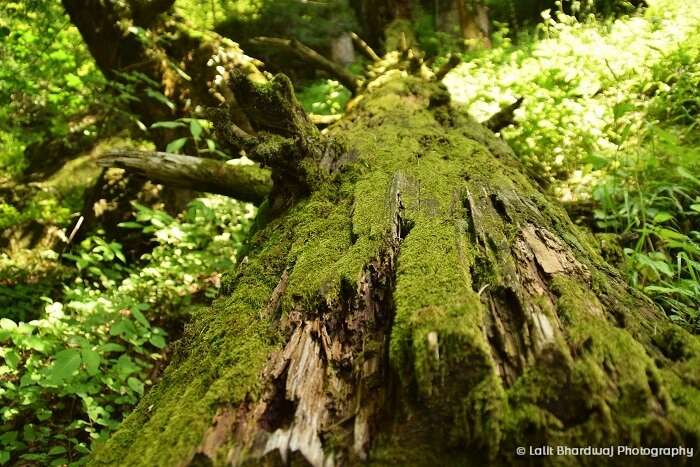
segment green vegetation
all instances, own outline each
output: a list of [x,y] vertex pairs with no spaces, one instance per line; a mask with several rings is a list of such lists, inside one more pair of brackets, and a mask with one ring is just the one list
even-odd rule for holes
[[617,19],[580,21],[562,12],[543,12],[544,22],[536,28],[537,38],[476,53],[445,79],[455,99],[465,103],[477,119],[485,119],[520,96],[525,98],[515,117],[515,124],[502,130],[502,135],[537,180],[550,187],[553,194],[566,202],[589,204],[592,210],[590,225],[596,232],[617,234],[605,241],[620,248],[623,258],[610,258],[627,271],[630,282],[655,299],[673,319],[699,332],[698,264],[700,249],[698,205],[700,190],[698,183],[700,140],[699,136],[700,8],[681,1],[655,2],[644,14]]
[[298,94],[298,98],[305,111],[311,114],[324,115],[330,115],[342,113],[350,97],[350,92],[335,80],[321,80],[310,84],[302,89]]
[[18,174],[27,164],[22,155],[26,146],[34,142],[65,135],[79,127],[88,137],[96,131],[89,108],[101,105],[96,93],[105,84],[77,31],[71,24],[59,2],[17,2],[7,1],[0,6],[0,112],[0,179]]
[[[43,311],[16,309],[12,301],[30,293],[4,284],[0,289],[11,295],[0,322],[0,340],[4,362],[0,367],[0,413],[4,429],[0,441],[0,461],[6,462],[10,459],[56,465],[75,461],[88,452],[92,442],[102,439],[119,425],[123,413],[134,405],[161,369],[168,336],[162,325],[178,333],[177,323],[187,321],[193,305],[210,302],[220,286],[220,274],[231,269],[254,212],[251,206],[221,197],[208,197],[193,201],[179,219],[137,204],[134,222],[125,223],[124,228],[142,229],[154,238],[157,246],[137,264],[128,265],[119,243],[106,241],[100,236],[90,236],[64,258],[75,264],[74,274],[63,274],[64,287],[59,300],[44,299]],[[8,268],[22,268],[4,256],[3,275],[9,282]],[[60,268],[55,252],[45,251],[43,257]],[[32,293],[41,293],[41,283],[33,286]]]

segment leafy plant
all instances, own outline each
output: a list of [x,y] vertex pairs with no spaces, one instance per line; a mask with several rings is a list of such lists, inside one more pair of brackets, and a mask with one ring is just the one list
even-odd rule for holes
[[303,88],[298,97],[305,111],[313,114],[322,115],[329,115],[342,113],[350,97],[350,92],[338,82],[334,80],[327,79],[317,81]]
[[219,274],[232,268],[254,211],[252,207],[224,197],[213,196],[194,200],[180,217],[175,218],[163,212],[137,205],[135,221],[124,224],[124,228],[138,228],[152,234],[157,246],[137,264],[127,264],[120,245],[97,236],[89,237],[65,257],[76,264],[78,275],[65,287],[61,299],[44,298],[45,306],[40,318],[27,321],[0,318],[0,463],[31,462],[46,465],[60,465],[76,462],[90,450],[91,443],[108,435],[153,382],[153,366],[163,361],[168,342],[165,327],[176,330],[188,312],[188,304],[213,299],[220,285]]

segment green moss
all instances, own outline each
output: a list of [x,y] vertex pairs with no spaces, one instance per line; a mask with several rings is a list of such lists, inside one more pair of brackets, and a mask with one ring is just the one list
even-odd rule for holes
[[280,222],[271,222],[266,229],[257,233],[250,241],[259,245],[255,255],[239,265],[229,287],[233,289],[232,294],[216,301],[212,308],[200,313],[187,327],[183,338],[177,343],[172,360],[160,383],[151,390],[105,446],[96,450],[90,459],[91,465],[175,465],[192,456],[217,410],[226,407],[235,407],[247,400],[255,399],[262,389],[260,375],[270,353],[279,347],[279,341],[267,316],[262,313],[283,271],[290,241],[278,234],[294,227]]

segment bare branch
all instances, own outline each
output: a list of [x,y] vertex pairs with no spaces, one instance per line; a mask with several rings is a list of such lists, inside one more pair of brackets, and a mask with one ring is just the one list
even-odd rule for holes
[[502,109],[492,116],[482,124],[492,131],[497,132],[514,122],[514,111],[519,108],[525,98],[519,97],[516,101]]
[[303,60],[315,64],[316,67],[328,73],[335,78],[350,90],[353,94],[357,93],[359,85],[358,80],[355,76],[340,65],[324,57],[314,50],[294,39],[289,39],[269,37],[257,37],[250,42],[260,45],[267,45],[290,51]]
[[354,32],[350,32],[350,35],[354,43],[363,54],[368,58],[374,62],[380,61],[381,59],[375,51],[361,38]]
[[438,71],[435,74],[436,80],[440,81],[453,69],[458,66],[461,62],[461,58],[457,55],[452,54],[446,63],[442,65]]
[[97,163],[105,167],[117,167],[134,172],[159,183],[167,185],[229,196],[240,200],[259,204],[266,198],[272,187],[271,177],[269,171],[252,165],[235,165],[215,160],[163,152],[122,149],[109,151]]
[[338,121],[342,118],[342,114],[321,115],[315,114],[309,114],[308,116],[312,123],[316,124],[315,125],[323,127],[328,126]]

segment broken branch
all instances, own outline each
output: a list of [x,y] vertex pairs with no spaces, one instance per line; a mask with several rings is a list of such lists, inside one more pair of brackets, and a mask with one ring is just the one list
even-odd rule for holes
[[287,50],[291,52],[301,59],[316,65],[316,67],[328,73],[350,90],[352,94],[356,94],[358,90],[359,86],[358,80],[355,76],[340,65],[324,57],[314,50],[294,39],[288,39],[269,37],[258,37],[250,41],[255,44],[262,45],[266,45]]
[[523,101],[524,97],[519,97],[516,101],[502,109],[492,116],[482,124],[494,133],[498,132],[507,126],[514,123],[514,112],[519,108]]
[[358,48],[365,56],[374,62],[380,61],[381,59],[375,51],[361,38],[354,32],[350,32],[350,36],[353,42]]
[[272,184],[269,171],[253,165],[235,165],[220,161],[164,152],[121,149],[107,152],[97,163],[104,167],[116,167],[137,173],[156,182],[171,186],[224,195],[243,201],[259,204],[266,198],[272,188]]
[[440,67],[440,68],[435,74],[437,81],[441,81],[449,72],[461,63],[461,59],[459,56],[452,54],[447,62]]

